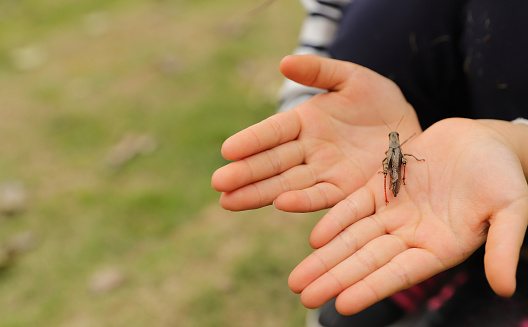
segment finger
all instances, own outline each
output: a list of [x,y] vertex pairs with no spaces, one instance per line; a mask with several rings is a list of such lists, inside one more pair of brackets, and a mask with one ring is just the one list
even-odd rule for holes
[[213,174],[212,181],[212,185],[215,190],[223,192],[227,192],[232,191],[246,185],[277,175],[293,167],[302,163],[304,159],[304,152],[299,142],[292,141],[281,145],[238,161],[233,162],[219,169]]
[[360,220],[352,226],[346,229],[336,236],[330,243],[314,252],[299,264],[291,273],[289,279],[289,285],[292,290],[297,293],[301,292],[311,283],[348,258],[370,241],[386,234],[385,229],[377,222],[375,217],[371,217]]
[[343,88],[349,80],[353,72],[358,69],[362,69],[362,67],[351,63],[334,60],[311,55],[300,55],[296,56],[288,56],[283,59],[280,64],[280,70],[285,77],[303,85],[329,90],[337,91]]
[[413,248],[407,250],[396,256],[389,262],[385,265],[374,271],[363,279],[352,285],[338,295],[336,302],[336,308],[342,315],[350,315],[361,311],[381,300],[393,294],[415,285],[431,277],[444,270],[445,268],[432,253],[422,249]]
[[528,200],[526,198],[515,203],[499,213],[491,220],[486,245],[484,261],[486,275],[491,287],[498,295],[505,296],[512,296],[515,291],[516,285],[516,271],[519,258],[519,254],[524,238],[528,222]]
[[348,288],[362,280],[366,277],[380,269],[396,256],[406,250],[407,248],[404,242],[396,236],[387,234],[374,239],[358,250],[355,253],[309,285],[302,291],[301,300],[306,307],[311,308],[315,308],[322,305]]
[[221,195],[220,203],[226,209],[235,211],[259,208],[271,204],[280,194],[294,190],[308,188],[319,182],[316,172],[309,165],[298,165],[278,175],[240,188],[230,192],[226,192]]
[[292,191],[279,195],[277,199],[275,200],[274,205],[277,209],[289,212],[312,212],[328,208],[333,206],[340,201],[344,199],[346,195],[345,192],[335,185],[330,183],[319,183],[311,187],[305,189]]
[[368,187],[363,187],[358,190],[336,205],[320,220],[314,228],[310,236],[310,244],[315,248],[319,248],[326,244],[342,231],[359,220],[373,214],[375,210],[375,197]]
[[300,119],[294,110],[279,113],[243,130],[228,138],[224,143],[221,152],[225,159],[232,160],[238,160],[271,148],[292,140],[296,138],[300,131],[301,127]]
[[[354,124],[365,125],[381,125],[381,119],[390,124],[398,122],[403,115],[411,117],[418,127],[415,111],[406,101],[398,86],[392,81],[365,67],[349,62],[309,55],[286,56],[281,62],[280,69],[284,76],[303,85],[327,90],[331,92],[337,92],[342,96],[332,97],[325,93],[313,97],[312,105],[316,105],[322,108],[327,112],[341,117],[343,112],[336,112],[333,108],[342,108],[343,105],[348,107],[352,104],[353,111],[347,112],[348,117],[353,118]],[[384,97],[378,97],[381,93]]]

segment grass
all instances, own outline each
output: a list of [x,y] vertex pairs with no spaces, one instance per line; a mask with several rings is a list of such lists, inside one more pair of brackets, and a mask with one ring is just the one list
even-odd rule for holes
[[[226,163],[218,151],[225,137],[274,113],[275,94],[282,80],[277,68],[279,60],[293,49],[303,13],[297,0],[277,0],[261,12],[251,13],[264,2],[235,0],[165,1],[129,0],[66,2],[54,0],[0,2],[0,183],[12,180],[24,182],[29,198],[26,212],[0,220],[0,240],[4,243],[19,234],[30,230],[35,236],[37,245],[0,273],[0,326],[302,326],[305,311],[286,285],[287,274],[308,251],[306,237],[317,216],[283,214],[268,208],[242,214],[223,211],[217,204],[218,195],[210,187],[211,172]],[[114,171],[105,166],[105,158],[127,133],[149,134],[159,143],[155,152],[135,158]],[[119,270],[124,278],[123,285],[103,294],[95,294],[87,287],[94,274],[109,267]]]

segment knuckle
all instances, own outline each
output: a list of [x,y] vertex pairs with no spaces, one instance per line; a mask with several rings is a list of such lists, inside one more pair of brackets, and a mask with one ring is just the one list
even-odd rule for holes
[[348,197],[342,202],[344,206],[345,214],[344,216],[349,216],[353,217],[354,221],[357,217],[357,205],[355,201],[350,197]]
[[275,143],[279,144],[282,140],[283,136],[283,130],[280,124],[272,117],[270,117],[269,120],[269,122],[275,134],[275,135],[277,142]]
[[330,206],[330,200],[327,193],[323,189],[322,187],[318,187],[319,192],[320,194],[320,198],[322,199],[322,203],[326,209],[327,208]]
[[369,250],[364,248],[360,248],[355,254],[356,258],[360,264],[364,265],[368,269],[372,272],[380,268],[380,266],[376,259],[375,255]]
[[269,164],[272,168],[274,173],[277,174],[281,172],[282,170],[282,163],[279,155],[275,149],[272,149],[268,151],[267,150],[266,154]]
[[259,186],[260,185],[254,184],[253,183],[253,187],[255,192],[256,197],[256,201],[258,205],[262,205],[264,202],[262,192]]
[[291,184],[290,184],[288,179],[284,176],[279,174],[277,179],[280,189],[284,192],[286,192],[292,190]]
[[317,192],[316,196],[310,196],[310,202],[312,206],[311,208],[313,208],[313,203],[318,202],[325,208],[329,207],[329,200],[328,196],[323,188],[323,187],[318,184],[314,186],[314,188]]
[[389,267],[391,271],[393,276],[398,279],[398,283],[402,286],[402,290],[410,287],[414,285],[413,284],[409,274],[408,270],[399,263],[395,261],[393,261]]
[[363,283],[364,287],[371,293],[372,297],[374,300],[374,302],[378,302],[379,301],[383,298],[378,291],[377,288],[368,281],[367,280],[363,280],[359,282],[362,283]]
[[359,247],[358,241],[354,234],[348,229],[345,229],[339,234],[339,238],[342,244],[346,246],[347,250],[348,248],[351,253],[354,253],[358,251]]

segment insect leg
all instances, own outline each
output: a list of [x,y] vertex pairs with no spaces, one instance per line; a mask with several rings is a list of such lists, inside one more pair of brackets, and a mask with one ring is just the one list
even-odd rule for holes
[[405,171],[406,173],[406,168],[407,160],[404,158],[402,158],[403,172],[403,177],[402,179],[403,185],[406,185],[405,182],[406,177],[404,176],[406,176]]
[[402,146],[410,139],[416,135],[416,133],[413,133],[413,134],[401,143],[400,146]]
[[417,160],[418,161],[425,161],[425,159],[420,159],[415,156],[412,154],[404,154],[404,156],[411,156]]
[[384,175],[384,187],[385,201],[386,205],[388,205],[388,201],[386,187],[386,179],[388,171],[388,157],[385,157],[382,162],[383,166],[383,170],[382,172]]
[[384,172],[384,186],[385,202],[387,206],[389,202],[387,197],[386,184],[387,171],[385,169]]
[[404,154],[402,159],[403,169],[403,177],[402,181],[405,186],[405,178],[406,180],[405,173],[405,168],[407,163],[407,159],[406,161],[405,156],[410,156],[414,158],[418,161],[425,161],[425,159],[420,159],[415,156],[412,154]]

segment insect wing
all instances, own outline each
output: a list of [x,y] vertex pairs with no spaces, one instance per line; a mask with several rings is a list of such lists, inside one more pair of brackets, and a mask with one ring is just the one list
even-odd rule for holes
[[398,147],[397,149],[393,149],[391,157],[389,159],[389,166],[390,184],[389,188],[392,192],[395,198],[399,192],[401,185],[401,171],[402,159],[403,157],[401,152]]

